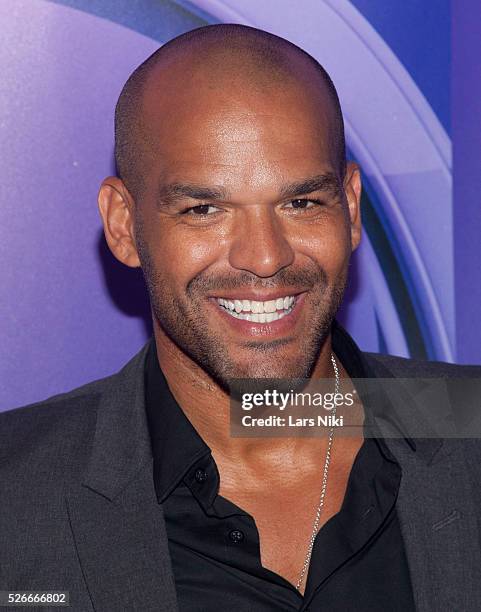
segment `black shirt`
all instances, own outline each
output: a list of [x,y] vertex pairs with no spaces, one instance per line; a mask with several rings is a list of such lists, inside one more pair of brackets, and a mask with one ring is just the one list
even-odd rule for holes
[[[146,360],[146,405],[154,459],[154,484],[158,500],[163,507],[180,612],[249,612],[330,611],[410,611],[415,609],[408,566],[395,506],[401,478],[401,468],[382,439],[366,438],[353,464],[343,504],[339,512],[323,525],[316,536],[303,597],[288,580],[261,565],[258,531],[253,517],[227,499],[219,495],[219,473],[209,448],[193,427],[173,397],[159,366],[154,342],[152,340]],[[359,349],[341,326],[334,322],[332,329],[332,347],[351,378],[361,378],[371,375]]]

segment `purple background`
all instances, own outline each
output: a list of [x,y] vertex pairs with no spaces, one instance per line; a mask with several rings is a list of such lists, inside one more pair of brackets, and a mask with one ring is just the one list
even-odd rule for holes
[[[438,11],[426,21],[411,1],[389,14],[374,1],[338,2],[322,1],[288,2],[195,2],[49,2],[45,0],[20,0],[0,4],[1,41],[0,126],[2,138],[0,251],[1,295],[0,410],[38,400],[116,371],[134,354],[150,333],[149,308],[140,273],[123,267],[111,256],[104,241],[96,203],[97,190],[102,178],[113,171],[113,110],[119,91],[130,72],[166,39],[207,22],[228,21],[247,23],[281,34],[315,55],[330,71],[339,90],[345,114],[349,151],[362,164],[366,186],[364,243],[353,261],[351,284],[341,318],[362,348],[424,358],[481,362],[479,237],[481,228],[478,199],[480,144],[476,87],[480,87],[478,58],[480,36],[474,30],[481,8],[474,0],[470,10]],[[451,191],[451,124],[454,143],[454,206]],[[426,45],[428,20],[439,38]],[[416,63],[413,49],[426,50]],[[413,22],[408,34],[402,17]],[[451,66],[449,29],[453,25]],[[450,79],[453,114],[449,107]]]

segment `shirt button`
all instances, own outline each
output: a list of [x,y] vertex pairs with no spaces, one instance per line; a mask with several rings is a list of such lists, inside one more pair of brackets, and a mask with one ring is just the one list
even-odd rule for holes
[[240,530],[231,530],[229,533],[229,537],[232,542],[236,544],[241,543],[244,539],[244,533]]
[[198,483],[204,483],[207,479],[207,475],[206,471],[200,468],[196,470],[195,474],[195,478]]

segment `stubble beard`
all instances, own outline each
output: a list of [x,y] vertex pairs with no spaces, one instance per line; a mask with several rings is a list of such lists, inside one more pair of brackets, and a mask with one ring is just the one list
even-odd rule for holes
[[244,343],[251,355],[247,360],[241,362],[235,359],[235,347],[229,349],[222,336],[209,326],[207,317],[203,316],[206,305],[206,298],[200,293],[192,292],[189,299],[180,300],[168,289],[169,285],[166,278],[156,269],[149,255],[142,249],[141,257],[142,267],[151,302],[152,312],[159,326],[170,340],[226,391],[232,391],[232,379],[274,378],[279,379],[306,379],[310,377],[329,331],[333,319],[341,303],[347,280],[347,270],[329,287],[324,272],[319,270],[319,276],[324,282],[309,290],[310,298],[317,308],[311,308],[311,326],[299,340],[299,348],[294,354],[282,340],[264,342],[257,340]]

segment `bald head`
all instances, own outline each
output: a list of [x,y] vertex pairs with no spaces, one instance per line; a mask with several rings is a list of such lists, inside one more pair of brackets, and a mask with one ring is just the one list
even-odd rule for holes
[[135,199],[141,194],[149,164],[161,157],[157,136],[152,132],[150,119],[154,109],[160,112],[164,109],[165,120],[175,121],[175,107],[185,98],[194,98],[201,95],[211,96],[211,104],[222,103],[223,92],[228,90],[250,95],[276,97],[276,91],[284,91],[288,88],[296,88],[300,96],[310,96],[316,108],[325,115],[330,149],[341,180],[345,176],[346,160],[343,119],[336,90],[328,74],[316,60],[297,46],[281,38],[258,29],[240,25],[220,24],[196,29],[174,38],[156,51],[131,74],[120,95],[115,112],[115,156],[118,174]]

